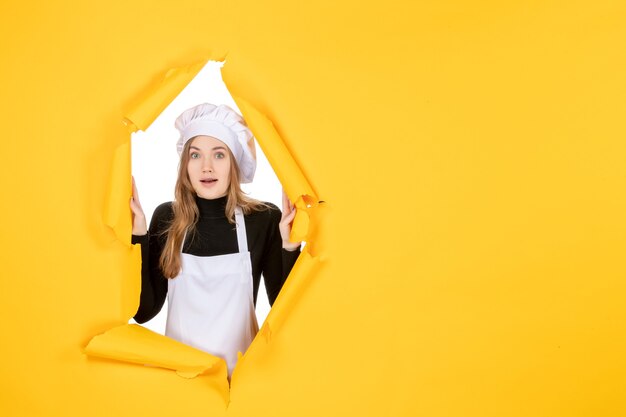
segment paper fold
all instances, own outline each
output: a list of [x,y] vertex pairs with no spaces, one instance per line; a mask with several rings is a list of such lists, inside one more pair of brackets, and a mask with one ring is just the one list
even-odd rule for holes
[[320,261],[318,257],[313,257],[308,250],[308,246],[306,246],[298,258],[291,271],[288,279],[283,286],[273,307],[270,311],[259,333],[268,343],[271,339],[272,332],[279,328],[283,321],[288,317],[291,310],[291,306],[295,305],[302,292],[306,286],[307,281],[311,278],[315,269],[319,267]]
[[180,93],[193,79],[209,60],[207,59],[192,65],[179,68],[173,68],[168,71],[157,86],[147,91],[134,107],[127,112],[124,122],[132,133],[138,130],[146,130],[162,112]]
[[292,226],[290,240],[296,242],[306,240],[309,224],[308,210],[315,207],[318,203],[318,199],[310,184],[299,167],[271,121],[243,98],[239,97],[233,97],[244,118],[249,126],[277,176],[290,200],[294,203],[298,210]]
[[133,363],[156,366],[176,371],[181,377],[192,378],[202,374],[211,374],[226,381],[227,369],[225,361],[221,358],[209,354],[152,331],[136,324],[126,324],[111,329],[100,335],[93,337],[84,350],[84,353],[90,356],[99,357]]
[[131,187],[131,151],[130,142],[126,142],[116,148],[113,158],[108,189],[105,198],[105,204],[103,214],[103,222],[114,231],[116,238],[127,246],[131,246],[131,233],[132,227],[129,200],[132,194]]

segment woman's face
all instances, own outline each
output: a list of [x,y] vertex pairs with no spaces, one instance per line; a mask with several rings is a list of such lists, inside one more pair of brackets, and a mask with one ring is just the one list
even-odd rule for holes
[[187,171],[193,188],[199,197],[206,199],[214,199],[222,197],[226,195],[230,182],[230,171],[231,165],[230,154],[226,145],[221,141],[215,138],[208,136],[196,136],[191,142],[189,149],[189,160],[187,166]]

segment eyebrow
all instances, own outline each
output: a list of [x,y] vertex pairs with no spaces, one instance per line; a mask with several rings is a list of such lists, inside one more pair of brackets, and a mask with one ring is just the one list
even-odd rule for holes
[[[211,149],[212,150],[216,150],[221,149],[226,150],[226,148],[222,146],[218,146]],[[191,147],[190,145],[190,149],[194,149],[200,151],[201,151],[201,149],[192,145]]]

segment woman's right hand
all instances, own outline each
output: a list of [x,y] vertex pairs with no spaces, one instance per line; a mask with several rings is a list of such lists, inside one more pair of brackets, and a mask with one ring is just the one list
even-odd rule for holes
[[139,200],[138,192],[135,184],[134,177],[132,179],[132,190],[133,194],[130,200],[130,206],[132,213],[132,221],[133,225],[132,230],[132,234],[138,236],[147,235],[147,225],[145,216]]

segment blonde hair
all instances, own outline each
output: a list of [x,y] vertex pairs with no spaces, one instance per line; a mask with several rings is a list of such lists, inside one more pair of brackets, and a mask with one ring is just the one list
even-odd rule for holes
[[[169,225],[163,232],[167,237],[159,262],[161,270],[166,278],[174,278],[181,272],[181,249],[185,235],[188,231],[195,232],[195,227],[198,221],[199,213],[195,198],[196,194],[189,178],[187,168],[190,157],[189,148],[193,138],[186,142],[182,152],[178,170],[178,175],[175,187],[175,200],[172,204],[173,218]],[[227,201],[225,212],[225,216],[231,224],[235,224],[235,207],[240,206],[244,214],[269,209],[269,205],[245,195],[241,189],[239,178],[239,171],[236,160],[228,147],[227,149],[230,160],[230,182],[226,193]]]

